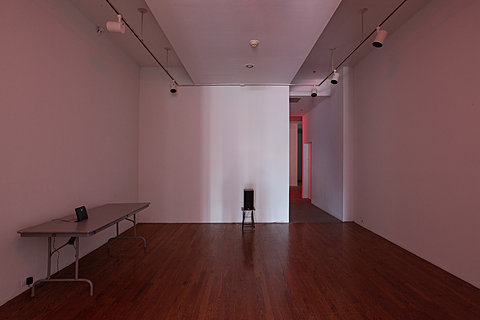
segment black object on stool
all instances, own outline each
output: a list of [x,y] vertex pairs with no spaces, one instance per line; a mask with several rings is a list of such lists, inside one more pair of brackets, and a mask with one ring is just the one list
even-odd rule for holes
[[[246,227],[250,227],[255,228],[254,215],[255,208],[254,205],[254,190],[252,189],[244,189],[244,204],[242,208],[241,209],[243,214],[242,221],[242,230]],[[247,211],[248,212],[250,212],[251,222],[246,224],[245,221]]]

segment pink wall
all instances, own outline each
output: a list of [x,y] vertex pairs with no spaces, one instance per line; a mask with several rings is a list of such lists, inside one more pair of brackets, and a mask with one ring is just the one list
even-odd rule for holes
[[308,113],[304,117],[304,132],[303,141],[312,143],[311,199],[313,204],[339,219],[343,220],[343,107],[343,85],[340,81],[338,85],[332,86],[331,96],[316,98],[318,101],[315,107]]
[[[26,288],[21,283],[27,276],[44,277],[46,272],[46,239],[18,237],[17,230],[71,213],[75,207],[84,204],[91,207],[108,202],[137,201],[137,153],[139,68],[113,45],[107,37],[98,37],[93,24],[88,21],[67,1],[38,1],[16,0],[2,3],[0,35],[3,43],[0,64],[0,145],[2,152],[0,159],[1,176],[0,181],[0,249],[2,261],[0,265],[0,305]],[[85,254],[103,243],[112,230],[81,241],[81,253]],[[66,249],[61,253],[60,268],[73,261],[73,250]]]
[[170,82],[162,72],[154,68],[142,68],[141,75],[140,102],[139,181],[139,196],[141,200],[147,199],[153,203],[142,219],[151,222],[240,222],[244,188],[255,188],[256,218],[258,222],[288,222],[288,190],[289,176],[288,157],[289,126],[288,103],[288,87],[181,87],[176,95],[171,95],[168,90]]
[[354,221],[480,288],[480,196],[480,150],[479,146],[480,92],[478,85],[480,44],[478,40],[480,1],[469,1],[433,0],[421,11],[386,40],[384,48],[374,51],[355,68],[354,149],[355,155]]

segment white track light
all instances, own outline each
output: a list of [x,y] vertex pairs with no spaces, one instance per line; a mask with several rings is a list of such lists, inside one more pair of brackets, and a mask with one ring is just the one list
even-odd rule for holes
[[332,74],[331,83],[333,84],[337,84],[339,79],[339,74],[335,68],[334,65],[334,61],[333,57],[335,49],[336,48],[332,48],[331,51],[331,62]]
[[311,91],[311,97],[317,97],[317,91],[316,86],[313,86],[312,90]]
[[332,75],[331,82],[333,84],[337,84],[339,79],[339,73],[335,70],[334,70]]
[[170,86],[170,93],[175,94],[177,91],[177,86],[174,80],[173,80]]
[[385,39],[387,36],[388,32],[384,30],[381,29],[379,25],[376,29],[377,31],[377,33],[374,41],[372,44],[374,47],[381,48]]
[[106,27],[109,32],[115,32],[124,34],[126,30],[125,25],[122,20],[122,15],[119,14],[117,17],[118,19],[118,21],[107,21],[106,23]]

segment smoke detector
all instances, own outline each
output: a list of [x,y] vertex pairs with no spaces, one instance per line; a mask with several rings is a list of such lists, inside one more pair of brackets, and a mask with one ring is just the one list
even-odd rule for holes
[[255,48],[259,45],[260,41],[258,40],[250,40],[249,43],[252,48]]

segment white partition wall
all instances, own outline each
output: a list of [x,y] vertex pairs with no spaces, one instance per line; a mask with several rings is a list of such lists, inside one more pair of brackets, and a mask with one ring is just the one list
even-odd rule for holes
[[176,96],[169,93],[169,81],[162,72],[155,68],[143,68],[141,74],[139,163],[139,199],[148,199],[152,204],[142,221],[159,222],[240,222],[244,188],[253,188],[255,192],[256,222],[288,222],[289,148],[289,132],[288,87],[180,87]]
[[345,79],[343,69],[341,69],[342,79],[337,85],[330,85],[332,89],[329,97],[317,100],[316,106],[303,117],[304,133],[304,141],[312,142],[312,148],[310,156],[312,160],[311,173],[311,196],[312,204],[327,212],[338,219],[343,220],[343,203],[344,199],[343,190],[343,131],[344,83]]

